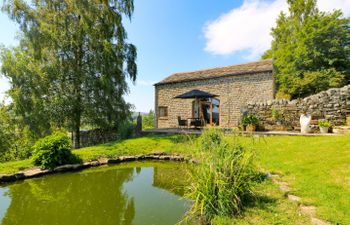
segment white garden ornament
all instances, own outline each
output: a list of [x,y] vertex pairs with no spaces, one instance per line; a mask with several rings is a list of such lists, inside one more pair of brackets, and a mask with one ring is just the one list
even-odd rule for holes
[[302,114],[300,117],[300,123],[301,129],[301,133],[306,134],[304,133],[309,133],[311,130],[310,126],[311,120],[311,115],[309,114]]

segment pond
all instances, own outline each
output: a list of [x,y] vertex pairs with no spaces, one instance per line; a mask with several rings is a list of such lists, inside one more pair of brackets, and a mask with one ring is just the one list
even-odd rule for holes
[[0,187],[0,224],[5,225],[42,225],[61,224],[66,225],[70,224],[81,225],[91,224],[102,225],[132,225],[173,225],[181,220],[190,206],[190,201],[182,198],[187,180],[187,165],[183,163],[167,162],[134,162],[130,163],[88,169],[80,172],[56,174],[14,183]]

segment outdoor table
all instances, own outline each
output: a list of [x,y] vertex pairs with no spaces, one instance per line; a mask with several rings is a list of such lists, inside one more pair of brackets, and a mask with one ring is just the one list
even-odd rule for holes
[[[201,119],[199,118],[189,118],[187,119],[188,123],[188,127],[191,127],[192,123],[195,128],[200,127],[202,126]],[[195,122],[199,121],[200,123],[200,125],[199,125]]]

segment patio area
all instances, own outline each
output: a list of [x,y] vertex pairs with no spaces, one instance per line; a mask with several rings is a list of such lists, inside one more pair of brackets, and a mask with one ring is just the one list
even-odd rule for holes
[[[303,134],[299,132],[283,131],[257,131],[255,132],[237,131],[237,134],[249,135],[266,136],[336,136],[341,134],[332,133],[328,133],[324,134],[320,133],[311,133]],[[205,128],[203,129],[195,129],[191,128],[187,129],[175,128],[158,128],[160,129],[145,130],[141,132],[145,135],[150,134],[183,134],[196,135],[200,135]],[[230,129],[218,128],[219,129],[223,129],[228,132],[232,132],[232,130]]]

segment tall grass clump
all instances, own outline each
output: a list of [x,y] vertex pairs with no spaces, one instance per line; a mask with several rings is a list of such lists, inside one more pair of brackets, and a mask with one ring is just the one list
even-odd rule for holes
[[221,145],[222,145],[222,143],[224,138],[224,134],[221,130],[214,128],[210,128],[212,129],[208,129],[203,132],[199,140],[199,147],[201,151],[205,153],[206,152],[212,150],[210,149],[215,149]]
[[194,168],[192,172],[193,183],[189,188],[186,196],[194,200],[194,202],[190,212],[186,218],[191,220],[196,217],[200,218],[202,224],[210,224],[215,217],[231,217],[240,213],[245,201],[252,197],[252,189],[256,172],[253,163],[253,153],[238,144],[228,144],[225,140],[223,132],[218,129],[210,129],[203,133],[199,140],[200,161],[199,165]]

